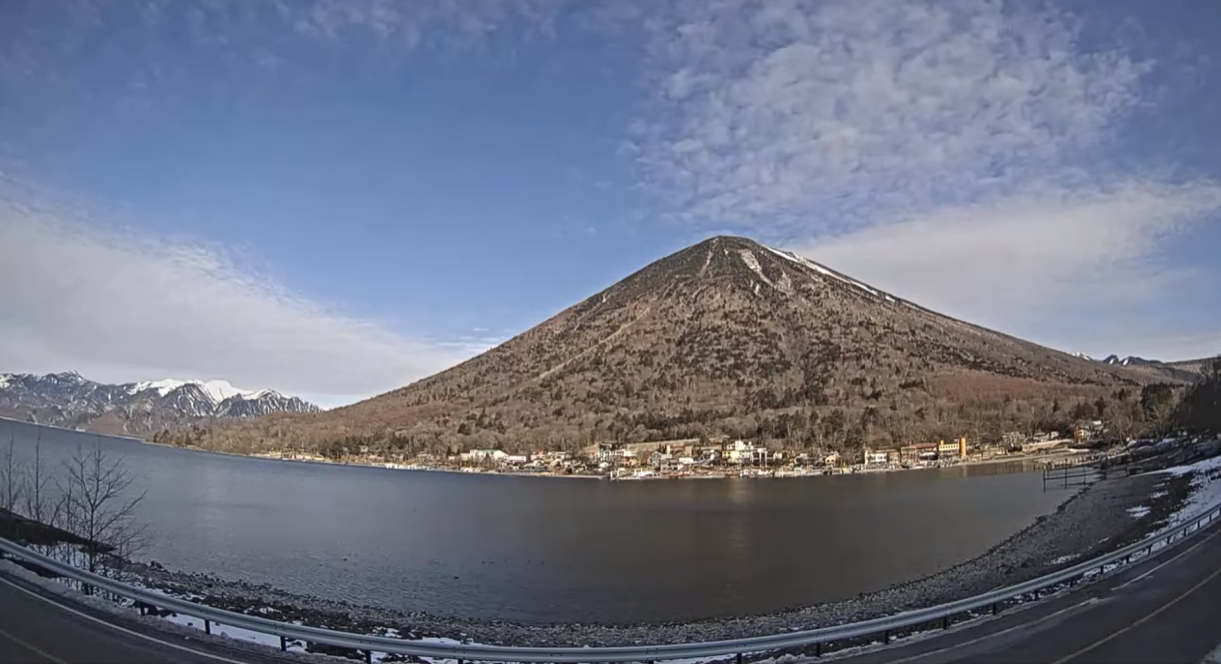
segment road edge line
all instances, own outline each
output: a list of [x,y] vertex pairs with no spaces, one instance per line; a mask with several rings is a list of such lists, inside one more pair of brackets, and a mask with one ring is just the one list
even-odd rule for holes
[[115,624],[61,603],[26,588],[0,575],[0,582],[70,613],[122,633],[177,650],[200,656],[229,664],[250,664],[250,662],[239,660],[165,641]]

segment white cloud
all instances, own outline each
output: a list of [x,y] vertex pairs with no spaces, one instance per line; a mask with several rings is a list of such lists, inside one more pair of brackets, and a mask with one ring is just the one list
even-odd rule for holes
[[1064,306],[1078,308],[1141,303],[1167,285],[1191,275],[1181,268],[1173,269],[1159,259],[1154,249],[1163,237],[1199,220],[1202,213],[1221,208],[1221,187],[1208,184],[1166,186],[1137,181],[1105,191],[1077,191],[1048,187],[1031,194],[982,205],[958,207],[896,223],[872,226],[795,246],[796,251],[936,310],[1011,329],[1032,317],[1048,318],[1065,315]]
[[1039,13],[993,1],[898,2],[870,0],[859,2],[726,2],[698,6],[666,31],[655,55],[664,121],[650,123],[645,165],[692,218],[751,224],[804,223],[812,216],[822,223],[872,221],[882,214],[898,215],[1009,190],[1029,175],[1095,144],[1137,98],[1137,87],[1145,66],[1115,51],[1080,55],[1071,18],[1055,13]]
[[289,394],[305,394],[326,403],[343,402],[389,390],[446,367],[467,356],[463,351],[408,339],[378,323],[338,314],[235,262],[220,249],[142,237],[129,231],[109,230],[61,210],[35,207],[8,195],[0,203],[0,371],[44,372],[73,369],[100,381],[124,381],[172,377],[226,380],[250,388],[270,387]]
[[[1116,48],[1082,47],[1081,19],[1047,4],[974,0],[854,1],[720,0],[683,4],[674,17],[656,24],[650,54],[655,97],[648,116],[637,120],[634,146],[646,181],[671,216],[705,227],[730,225],[764,239],[801,249],[813,258],[947,312],[1013,330],[1014,321],[1034,310],[1066,312],[1066,305],[1085,301],[1120,312],[1191,275],[1158,260],[1166,242],[1221,208],[1221,185],[1213,181],[1177,182],[1160,163],[1121,170],[1111,156],[1134,106],[1149,102],[1142,90],[1151,65]],[[1070,310],[1059,324],[1074,325]]]

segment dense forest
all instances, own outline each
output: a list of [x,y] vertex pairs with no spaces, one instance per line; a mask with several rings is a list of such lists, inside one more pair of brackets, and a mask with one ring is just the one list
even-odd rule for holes
[[[1221,359],[1214,361],[1207,379],[1193,387],[1159,384],[1100,391],[1097,396],[999,397],[906,411],[885,403],[859,409],[836,407],[797,407],[778,414],[748,415],[725,418],[723,413],[710,413],[688,409],[671,414],[631,414],[600,419],[580,437],[557,437],[541,440],[530,436],[514,437],[510,431],[497,431],[497,421],[477,413],[450,423],[449,430],[435,430],[425,435],[390,431],[314,437],[287,434],[271,426],[269,435],[260,439],[232,436],[226,428],[193,427],[159,432],[152,439],[159,443],[241,453],[280,451],[312,452],[334,459],[363,452],[410,457],[422,453],[445,455],[483,446],[520,453],[540,449],[578,450],[593,442],[627,441],[625,433],[643,428],[650,434],[643,439],[715,438],[721,436],[755,439],[778,449],[854,452],[866,446],[882,447],[966,436],[972,442],[1000,444],[1008,433],[1028,437],[1038,432],[1068,432],[1076,422],[1103,420],[1109,438],[1116,439],[1187,429],[1194,431],[1221,431],[1221,410],[1217,407],[1221,388]],[[473,434],[487,431],[496,434],[485,438]]]

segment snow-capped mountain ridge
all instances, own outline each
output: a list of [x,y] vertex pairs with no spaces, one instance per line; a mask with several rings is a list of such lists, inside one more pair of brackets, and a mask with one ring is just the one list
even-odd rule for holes
[[1150,360],[1135,356],[1129,356],[1121,358],[1113,353],[1103,360],[1104,363],[1112,365],[1133,366],[1153,365],[1164,364],[1160,361],[1156,360]]
[[155,381],[147,381],[131,384],[128,391],[133,395],[146,390],[155,390],[163,397],[182,386],[190,384],[198,386],[218,405],[227,399],[235,397],[256,399],[266,394],[275,392],[269,389],[253,390],[244,390],[237,388],[225,380],[212,380],[208,381],[194,380],[164,379]]
[[118,434],[140,434],[206,421],[248,418],[283,412],[301,413],[318,412],[317,407],[297,397],[288,397],[272,389],[246,390],[237,388],[225,380],[190,380],[166,379],[113,385],[91,381],[74,372],[39,375],[28,374],[0,374],[0,415],[47,424]]

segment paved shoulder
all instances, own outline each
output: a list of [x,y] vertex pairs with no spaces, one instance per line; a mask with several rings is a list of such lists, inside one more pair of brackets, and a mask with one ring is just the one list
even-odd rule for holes
[[226,648],[149,627],[134,619],[103,613],[94,608],[63,600],[19,580],[0,576],[0,662],[16,662],[38,664],[253,664],[275,661],[272,657],[243,652],[240,647]]
[[1221,524],[1216,525],[1157,556],[1133,565],[1111,577],[1039,603],[939,635],[839,660],[853,664],[909,663],[918,664],[984,663],[1111,664],[1201,664],[1221,664],[1221,560]]

